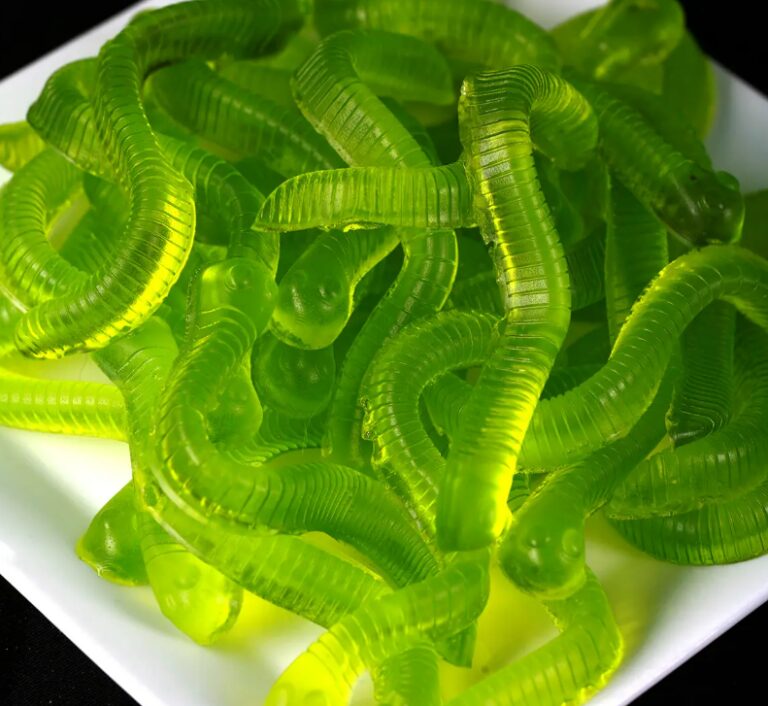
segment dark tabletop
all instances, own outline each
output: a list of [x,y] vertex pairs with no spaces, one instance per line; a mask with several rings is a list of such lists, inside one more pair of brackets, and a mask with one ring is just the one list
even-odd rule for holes
[[[0,577],[0,704],[11,706],[136,706],[134,702],[5,581]],[[754,696],[765,691],[764,654],[760,647],[768,630],[768,606],[764,606],[741,622],[635,702],[639,706],[686,703],[712,704],[723,703],[762,703],[764,698]],[[727,3],[706,3],[689,0],[683,2],[688,14],[689,27],[711,56],[768,95],[767,53],[765,26],[758,14],[763,4],[738,0]],[[0,79],[69,39],[85,31],[132,3],[109,0],[98,3],[61,3],[53,14],[36,2],[13,0],[14,20],[0,19]]]

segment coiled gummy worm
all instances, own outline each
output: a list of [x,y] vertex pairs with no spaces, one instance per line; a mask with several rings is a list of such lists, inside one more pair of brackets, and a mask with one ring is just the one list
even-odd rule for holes
[[[263,52],[301,21],[297,5],[264,0],[254,5],[230,2],[201,2],[167,7],[140,16],[100,50],[93,104],[95,123],[109,161],[130,196],[130,215],[123,238],[124,247],[105,269],[63,296],[41,304],[23,316],[16,329],[16,344],[23,353],[40,357],[58,356],[71,351],[101,347],[114,336],[141,323],[158,307],[181,270],[190,249],[194,224],[194,207],[190,188],[163,159],[142,107],[140,95],[142,79],[157,66],[191,55],[216,56],[223,51],[253,53]],[[147,263],[142,256],[147,251],[152,253]],[[137,169],[136,159],[141,159],[141,169]]]

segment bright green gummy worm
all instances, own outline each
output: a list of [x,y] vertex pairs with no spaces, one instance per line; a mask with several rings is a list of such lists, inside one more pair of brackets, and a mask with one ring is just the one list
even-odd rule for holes
[[509,518],[506,503],[523,438],[555,358],[563,342],[569,324],[571,297],[563,249],[538,183],[533,158],[533,144],[564,166],[579,166],[596,144],[597,125],[589,105],[571,86],[552,74],[533,66],[519,66],[511,69],[480,74],[465,81],[460,105],[461,131],[469,176],[477,196],[478,221],[485,240],[493,246],[493,258],[504,297],[505,314],[499,339],[465,407],[461,424],[453,441],[437,502],[437,532],[440,545],[449,549],[469,549],[489,544],[501,533]]
[[[302,21],[295,4],[263,0],[257,3],[217,2],[191,2],[140,15],[118,35],[104,45],[99,56],[93,105],[96,127],[103,140],[104,152],[130,198],[130,214],[123,237],[124,246],[101,272],[97,272],[71,292],[34,308],[21,319],[16,332],[16,344],[23,353],[40,357],[55,357],[71,351],[102,347],[115,336],[140,324],[159,306],[179,274],[191,247],[194,224],[194,205],[190,185],[171,168],[161,152],[143,110],[140,94],[143,78],[157,66],[194,54],[205,57],[216,56],[223,52],[262,53]],[[61,123],[61,130],[66,131],[69,123]],[[67,137],[77,141],[77,133]],[[147,260],[142,255],[151,252]]]

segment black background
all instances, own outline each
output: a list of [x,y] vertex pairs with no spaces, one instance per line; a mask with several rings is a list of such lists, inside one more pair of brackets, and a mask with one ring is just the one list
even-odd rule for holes
[[[11,706],[135,706],[135,702],[123,692],[10,586],[0,578],[0,703]],[[759,609],[635,702],[641,706],[698,702],[706,705],[723,702],[760,703],[766,699],[757,695],[765,692],[764,651],[755,647],[763,644],[768,630],[768,606]],[[768,95],[766,37],[761,14],[762,4],[743,0],[727,3],[706,3],[690,0],[685,3],[689,27],[706,50],[721,63]],[[0,79],[128,6],[128,2],[75,3],[57,4],[54,13],[37,3],[12,0],[13,20],[3,17],[0,21]]]

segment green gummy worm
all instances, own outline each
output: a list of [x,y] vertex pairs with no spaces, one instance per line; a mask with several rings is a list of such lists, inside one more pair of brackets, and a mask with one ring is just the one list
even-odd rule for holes
[[665,435],[664,417],[670,401],[673,375],[672,371],[662,384],[654,401],[626,436],[599,450],[580,462],[551,472],[513,515],[511,524],[501,543],[499,558],[502,570],[520,588],[541,598],[562,598],[573,593],[582,586],[586,578],[584,525],[587,518],[608,502],[621,482],[643,458],[655,448]]
[[[157,309],[180,273],[191,247],[194,224],[194,200],[188,183],[173,170],[162,155],[141,104],[141,86],[146,75],[160,65],[191,55],[216,56],[225,51],[236,53],[261,53],[301,21],[296,5],[264,0],[253,4],[229,2],[197,2],[171,6],[140,15],[116,37],[106,43],[99,54],[93,103],[93,117],[107,158],[130,197],[130,213],[118,257],[71,292],[37,306],[20,320],[16,333],[17,344],[23,353],[40,357],[55,357],[69,352],[103,347],[111,338],[142,323]],[[134,160],[141,158],[141,169],[136,169]],[[142,258],[144,252],[153,252],[149,259]],[[164,40],[155,41],[161,32]]]
[[502,532],[508,517],[506,502],[525,432],[569,325],[571,303],[569,279],[563,249],[539,184],[533,158],[534,144],[564,166],[580,167],[596,144],[597,123],[586,100],[562,79],[535,66],[519,66],[504,70],[480,74],[465,81],[460,104],[461,127],[468,174],[478,198],[476,202],[477,217],[484,239],[493,245],[494,264],[504,295],[504,316],[500,336],[465,407],[461,425],[452,445],[437,501],[437,537],[444,549],[470,549],[489,544]]
[[49,380],[29,377],[0,369],[0,424],[21,429],[51,433],[61,433],[121,440],[125,440],[125,408],[120,392],[112,385],[79,381]]
[[625,435],[652,401],[664,371],[678,346],[680,337],[692,320],[711,302],[721,299],[729,302],[761,327],[768,323],[761,298],[768,283],[768,263],[744,249],[734,246],[709,246],[681,256],[665,267],[636,303],[617,339],[607,363],[586,382],[563,395],[540,402],[526,436],[520,461],[530,467],[556,466],[585,456],[608,443]]
[[[394,166],[413,167],[430,166],[429,157],[406,127],[375,94],[394,95],[400,98],[448,104],[453,102],[454,94],[449,71],[444,59],[430,46],[414,38],[372,30],[340,32],[325,39],[295,75],[293,84],[296,101],[309,120],[352,166]],[[372,357],[385,341],[413,319],[438,311],[445,302],[456,272],[457,258],[455,235],[449,231],[402,230],[399,235],[405,254],[403,267],[397,280],[368,318],[346,355],[330,410],[326,445],[334,459],[359,467],[365,465],[360,440],[362,413],[358,403],[361,386]]]
[[743,199],[733,177],[722,172],[716,173],[700,163],[701,154],[688,149],[686,153],[680,151],[682,144],[670,142],[670,134],[632,105],[625,101],[628,91],[596,84],[573,76],[574,85],[590,100],[600,122],[600,141],[602,153],[607,163],[622,183],[674,233],[694,245],[716,242],[732,242],[740,236],[744,212]]
[[111,582],[123,585],[144,585],[149,583],[140,544],[141,538],[135,503],[135,493],[133,483],[128,483],[105,504],[94,517],[77,544],[77,553],[80,559],[90,566],[99,576]]
[[372,364],[363,393],[366,403],[365,433],[375,442],[373,462],[433,537],[435,530],[435,515],[439,484],[445,469],[445,460],[429,438],[420,418],[419,401],[423,391],[431,381],[447,372],[482,364],[497,341],[496,317],[474,313],[452,311],[414,322],[386,344]]

